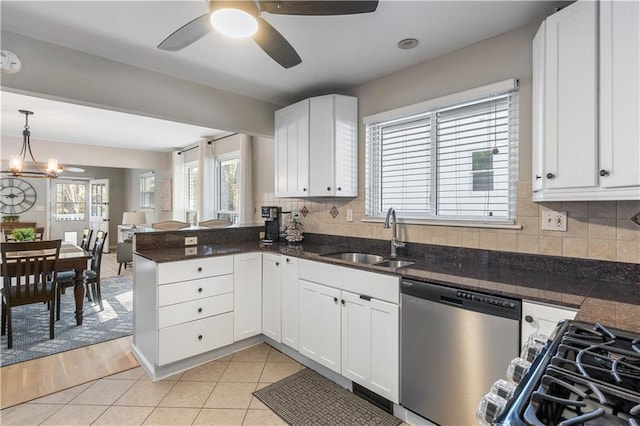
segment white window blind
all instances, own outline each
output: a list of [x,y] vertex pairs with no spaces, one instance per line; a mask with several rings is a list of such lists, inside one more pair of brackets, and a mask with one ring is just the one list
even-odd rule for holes
[[511,87],[501,87],[497,94],[492,84],[490,93],[479,96],[477,88],[473,92],[473,98],[465,99],[457,93],[455,104],[424,103],[419,105],[429,106],[420,112],[410,106],[401,110],[403,115],[393,117],[389,112],[365,119],[366,163],[365,203],[367,217],[382,217],[391,206],[401,218],[512,222],[515,216],[515,190],[517,178],[517,139],[518,131],[517,88],[513,83]]
[[153,210],[155,207],[155,178],[153,173],[147,173],[140,176],[140,209],[146,209]]

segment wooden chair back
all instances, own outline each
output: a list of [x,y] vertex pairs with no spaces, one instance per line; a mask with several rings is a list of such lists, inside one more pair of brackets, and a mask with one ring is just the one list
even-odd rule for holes
[[36,227],[34,228],[35,232],[35,237],[34,241],[43,241],[44,237],[44,227]]
[[80,247],[85,250],[89,250],[90,244],[91,239],[93,234],[93,230],[89,228],[85,228],[83,229],[82,238],[80,243]]
[[171,221],[166,221],[154,223],[152,225],[153,228],[161,230],[177,230],[189,227],[191,225],[188,223],[179,221],[169,220]]
[[0,249],[2,254],[3,295],[9,306],[16,306],[33,303],[51,301],[53,297],[54,284],[57,278],[58,262],[61,244],[61,240],[4,243]]
[[92,251],[92,256],[90,264],[90,269],[96,273],[99,279],[102,256],[104,246],[106,239],[108,233],[100,230],[96,232],[96,237]]

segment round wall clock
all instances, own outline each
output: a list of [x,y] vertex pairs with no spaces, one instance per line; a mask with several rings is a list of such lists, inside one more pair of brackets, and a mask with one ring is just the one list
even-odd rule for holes
[[9,214],[16,214],[24,212],[30,209],[36,203],[36,192],[33,186],[29,182],[17,178],[9,177],[0,179],[0,213]]

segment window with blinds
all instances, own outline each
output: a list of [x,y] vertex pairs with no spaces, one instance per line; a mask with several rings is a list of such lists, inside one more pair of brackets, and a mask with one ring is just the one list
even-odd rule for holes
[[140,208],[147,210],[153,210],[155,207],[155,178],[153,173],[147,173],[140,176]]
[[370,217],[382,217],[391,206],[399,216],[406,219],[430,219],[512,223],[515,216],[515,193],[517,178],[518,99],[516,81],[510,81],[485,87],[488,93],[482,93],[484,88],[474,89],[466,99],[464,94],[453,95],[455,102],[448,97],[365,118],[366,142],[366,170],[365,197],[366,215]]

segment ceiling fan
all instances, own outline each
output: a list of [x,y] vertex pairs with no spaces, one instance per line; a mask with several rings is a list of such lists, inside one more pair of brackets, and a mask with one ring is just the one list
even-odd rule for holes
[[[194,19],[178,29],[158,45],[159,49],[170,51],[178,51],[195,42],[207,34],[214,28],[233,37],[252,37],[259,47],[273,59],[285,68],[290,68],[301,63],[301,58],[291,45],[276,29],[260,16],[264,12],[285,15],[302,15],[313,16],[357,14],[375,12],[379,0],[370,1],[366,0],[342,1],[322,0],[303,0],[299,1],[289,0],[274,1],[268,0],[209,0],[210,12]],[[225,31],[235,32],[240,31],[241,35],[235,35]],[[249,18],[245,21],[239,20]],[[225,24],[228,28],[224,29]]]

